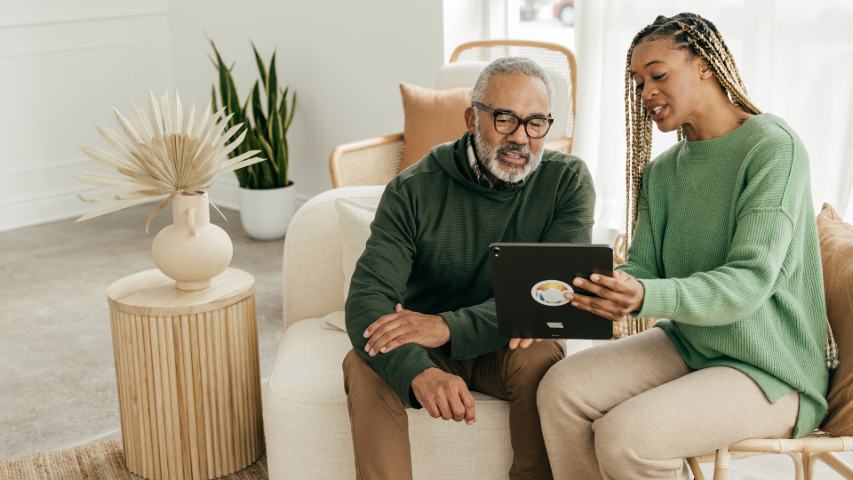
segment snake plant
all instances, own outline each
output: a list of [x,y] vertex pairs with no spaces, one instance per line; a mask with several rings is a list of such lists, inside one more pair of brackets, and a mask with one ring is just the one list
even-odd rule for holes
[[250,94],[241,104],[232,74],[233,65],[227,67],[214,43],[210,40],[214,55],[213,62],[218,74],[219,98],[214,84],[211,92],[212,100],[215,107],[221,106],[225,108],[225,113],[231,115],[229,126],[243,123],[247,128],[247,134],[245,139],[231,155],[237,156],[251,150],[260,150],[267,160],[234,171],[241,187],[251,189],[270,189],[288,186],[294,183],[288,178],[289,155],[287,132],[292,123],[296,104],[296,93],[279,87],[276,69],[276,52],[272,54],[268,69],[253,43],[252,46],[260,78],[256,80]]

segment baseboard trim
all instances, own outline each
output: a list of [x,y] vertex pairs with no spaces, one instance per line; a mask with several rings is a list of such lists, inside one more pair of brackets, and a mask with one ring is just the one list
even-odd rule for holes
[[[76,193],[84,190],[78,189],[74,190],[70,189],[66,191],[35,196],[26,200],[0,205],[0,232],[68,219],[80,216],[89,211],[98,207],[84,202],[77,198]],[[95,197],[107,194],[107,190],[101,189],[86,190],[86,194]],[[156,198],[142,204],[154,203],[161,200]]]
[[[81,189],[40,195],[23,201],[18,201],[0,206],[0,232],[3,232],[63,220],[80,216],[96,207],[80,201],[75,194]],[[212,202],[218,207],[239,211],[239,188],[236,183],[232,185],[222,182],[211,187],[210,192]],[[296,209],[300,207],[312,196],[303,194],[296,194]],[[106,194],[106,189],[86,190],[86,195],[97,196]],[[161,202],[162,198],[156,198],[143,204]],[[114,212],[109,215],[121,214],[121,212]]]

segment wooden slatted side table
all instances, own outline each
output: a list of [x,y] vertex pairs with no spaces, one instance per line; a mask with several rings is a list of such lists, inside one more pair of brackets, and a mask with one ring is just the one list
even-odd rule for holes
[[263,450],[259,360],[253,276],[241,270],[230,268],[211,280],[210,288],[192,292],[176,290],[174,281],[155,269],[137,273],[116,281],[108,289],[123,444],[128,471],[147,479],[210,479],[233,473],[255,462]]

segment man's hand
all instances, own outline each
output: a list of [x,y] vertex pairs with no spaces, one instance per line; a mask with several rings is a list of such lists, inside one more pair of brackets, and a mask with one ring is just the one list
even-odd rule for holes
[[615,271],[613,277],[599,274],[592,274],[589,280],[581,278],[575,278],[573,284],[597,295],[601,298],[574,293],[571,304],[577,308],[585,310],[612,321],[619,321],[628,314],[641,309],[644,297],[644,286],[631,275],[621,271]]
[[525,338],[511,338],[508,345],[509,349],[513,350],[517,348],[521,348],[523,349],[527,348],[534,343],[539,343],[542,339]]
[[363,336],[369,340],[364,349],[371,357],[381,353],[387,353],[401,345],[409,343],[414,343],[427,348],[437,348],[448,342],[450,338],[449,326],[440,315],[428,315],[403,309],[401,305],[397,304],[395,313],[381,316],[365,330]]
[[468,425],[476,422],[475,406],[472,395],[461,377],[443,371],[437,368],[431,367],[418,374],[413,380],[411,386],[416,398],[429,413],[434,418],[452,419],[458,422],[464,420]]

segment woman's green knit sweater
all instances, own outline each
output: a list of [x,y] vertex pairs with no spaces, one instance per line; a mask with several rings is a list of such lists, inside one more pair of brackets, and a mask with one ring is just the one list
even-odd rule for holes
[[798,137],[782,119],[769,114],[755,115],[730,133],[709,140],[680,142],[648,164],[643,176],[636,232],[627,263],[619,268],[639,278],[645,289],[645,299],[637,315],[668,318],[658,324],[668,335],[689,367],[696,369],[718,366],[734,367],[754,379],[772,403],[791,390],[800,392],[800,406],[793,436],[809,434],[825,416],[828,375],[824,357],[826,314],[818,238],[813,214],[807,153]]

